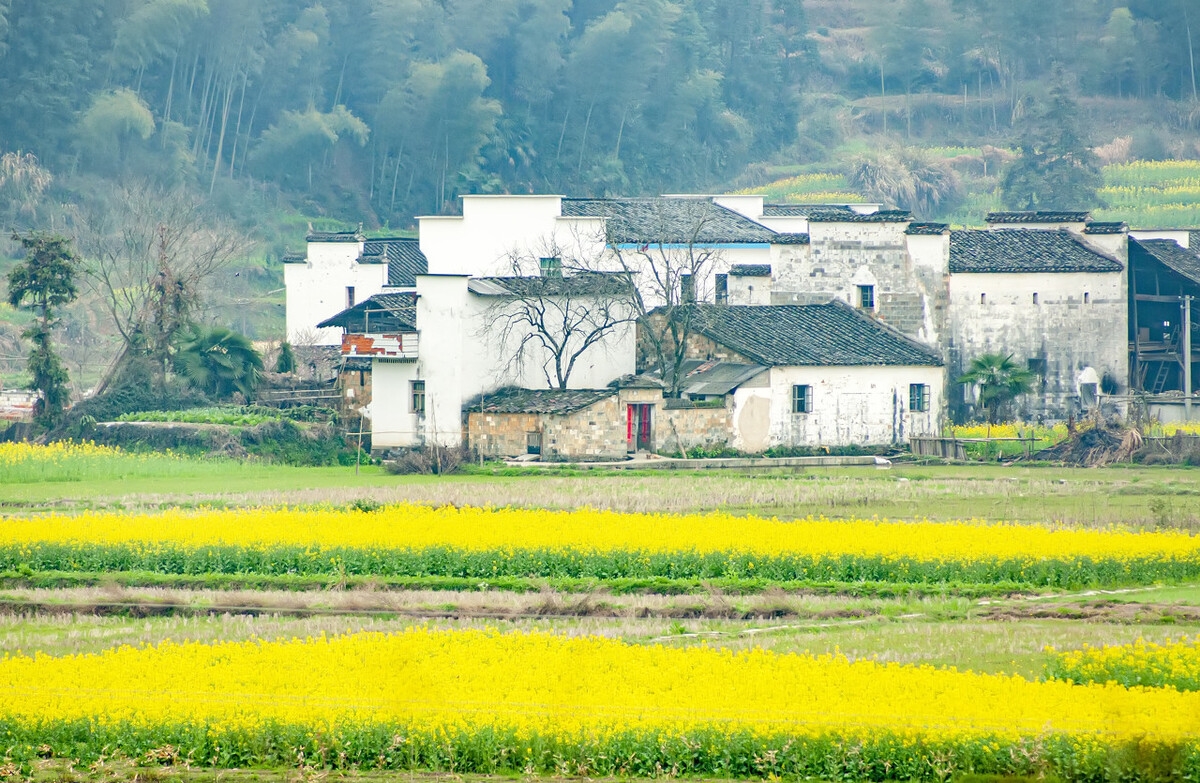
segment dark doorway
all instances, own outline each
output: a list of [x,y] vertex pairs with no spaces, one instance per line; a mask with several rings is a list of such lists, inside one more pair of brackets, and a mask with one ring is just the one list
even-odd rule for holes
[[652,450],[652,418],[653,404],[629,404],[627,411],[627,428],[628,450],[632,452]]

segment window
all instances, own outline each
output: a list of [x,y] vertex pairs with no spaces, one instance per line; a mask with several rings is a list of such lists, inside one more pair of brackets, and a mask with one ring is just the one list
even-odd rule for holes
[[805,385],[794,385],[792,393],[792,413],[808,413],[812,411],[812,401],[811,386]]
[[694,276],[690,274],[681,274],[680,278],[681,302],[685,304],[694,303],[696,298],[695,283]]
[[924,412],[928,411],[929,403],[929,398],[928,385],[922,384],[910,384],[909,393],[909,409],[913,412]]
[[873,285],[858,285],[859,301],[859,307],[863,309],[868,309],[873,310],[875,306],[875,294]]
[[545,257],[539,259],[539,269],[541,277],[562,277],[562,270],[561,259],[558,257]]
[[1045,377],[1047,368],[1047,360],[1043,358],[1031,358],[1027,360],[1027,370],[1032,373],[1040,377]]
[[412,381],[410,384],[410,393],[411,403],[410,408],[411,412],[419,414],[424,414],[426,409],[426,393],[424,381]]
[[715,300],[716,304],[728,304],[728,274],[717,274],[715,278]]
[[354,307],[356,303],[355,294],[355,286],[346,286],[346,308],[350,308]]
[[1084,292],[1083,297],[1083,303],[1085,304],[1089,304],[1090,302],[1090,293],[1088,292]]
[[981,305],[986,304],[986,293],[981,293],[980,296],[980,303]]
[[1032,295],[1032,302],[1035,306],[1039,304],[1039,298],[1038,293],[1034,292]]
[[542,452],[542,436],[541,432],[526,432],[526,453],[532,455],[540,455]]

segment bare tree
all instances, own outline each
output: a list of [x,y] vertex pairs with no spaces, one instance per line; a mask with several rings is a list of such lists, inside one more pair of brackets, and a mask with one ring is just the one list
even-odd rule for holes
[[639,322],[639,368],[657,369],[669,395],[678,396],[682,383],[681,371],[697,311],[693,304],[708,300],[710,280],[722,261],[720,242],[714,239],[720,230],[715,224],[721,214],[708,198],[660,198],[612,202],[613,210],[606,220],[604,241],[607,251],[598,268],[594,259],[584,257],[589,269],[602,268],[618,272],[635,283],[626,290],[628,307]]
[[82,208],[76,216],[77,244],[82,253],[87,282],[106,310],[122,340],[121,352],[97,390],[102,390],[124,358],[133,353],[145,353],[166,378],[172,340],[181,329],[197,320],[204,307],[205,286],[215,273],[251,248],[248,240],[233,226],[209,213],[199,199],[181,189],[169,189],[143,184],[119,187],[112,197],[90,208]]
[[[507,259],[512,276],[492,279],[496,300],[490,309],[488,329],[495,330],[505,351],[511,351],[509,367],[521,367],[528,361],[537,362],[549,388],[566,389],[578,361],[607,338],[635,320],[636,316],[630,305],[632,287],[628,276],[620,272],[606,272],[595,269],[596,259],[581,260],[577,255],[582,248],[578,243],[570,254],[550,239],[535,252],[512,252]],[[528,274],[536,268],[537,276]]]

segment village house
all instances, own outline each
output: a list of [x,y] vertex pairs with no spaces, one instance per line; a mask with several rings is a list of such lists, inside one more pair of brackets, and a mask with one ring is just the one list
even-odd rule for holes
[[[574,453],[610,458],[641,449],[674,450],[727,447],[751,452],[774,448],[901,442],[913,434],[934,434],[949,417],[965,419],[973,414],[975,391],[955,382],[972,359],[985,353],[1010,354],[1038,377],[1035,391],[1021,400],[1021,416],[1059,420],[1141,392],[1181,390],[1186,382],[1180,326],[1185,295],[1200,289],[1200,263],[1187,232],[1130,232],[1124,224],[1094,222],[1086,212],[992,212],[985,230],[956,230],[874,205],[770,205],[760,196],[672,196],[644,199],[573,199],[556,196],[466,196],[461,215],[421,217],[419,239],[366,240],[359,233],[310,235],[308,256],[287,264],[289,334],[316,334],[324,341],[341,340],[343,354],[356,370],[346,379],[369,413],[376,448],[471,441],[490,453],[524,453],[541,433],[538,449],[547,456]],[[594,345],[581,352],[567,382],[551,370],[553,349],[531,345],[529,317],[513,317],[513,304],[528,303],[530,286],[562,285],[576,305],[592,294],[591,310],[612,309],[614,298],[586,288],[603,279],[634,281],[646,309],[661,305],[712,308],[711,324],[740,322],[746,328],[692,336],[681,386],[667,390],[637,366],[633,306]],[[875,327],[877,353],[842,362],[820,350],[833,323]],[[748,337],[767,334],[782,341],[776,353],[756,353]],[[812,389],[812,412],[792,412],[794,388]],[[650,385],[636,390],[619,383],[632,377]],[[579,417],[594,434],[576,437]]]

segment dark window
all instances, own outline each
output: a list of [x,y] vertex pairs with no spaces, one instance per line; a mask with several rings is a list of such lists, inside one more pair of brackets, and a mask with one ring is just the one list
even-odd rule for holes
[[875,294],[873,285],[858,285],[859,299],[859,306],[863,309],[869,309],[873,310],[875,306]]
[[715,278],[715,300],[716,304],[728,304],[728,274],[717,274]]
[[924,412],[928,411],[929,403],[929,398],[928,385],[922,384],[910,384],[909,395],[909,409],[913,412]]
[[1086,292],[1083,295],[1083,303],[1085,304],[1089,304],[1090,302],[1090,293]]
[[812,411],[812,401],[811,386],[805,385],[794,385],[792,395],[792,413],[808,413]]
[[411,399],[411,412],[421,414],[425,413],[426,407],[426,394],[424,381],[413,381],[410,383]]
[[536,455],[540,455],[542,451],[542,434],[539,432],[527,432],[526,440],[527,444],[527,454]]
[[561,259],[557,257],[545,257],[539,259],[539,270],[542,277],[562,277],[562,272]]
[[1045,377],[1047,366],[1047,361],[1043,358],[1031,358],[1027,360],[1027,367],[1028,371],[1041,377]]
[[1032,302],[1035,306],[1039,304],[1039,299],[1038,292],[1037,294],[1036,292],[1032,294]]
[[980,304],[986,304],[986,293],[981,293],[980,296]]
[[681,298],[681,302],[686,304],[695,302],[696,298],[695,283],[694,275],[688,274],[682,274],[680,278]]
[[346,309],[354,307],[356,303],[355,294],[355,287],[351,286],[346,286]]

